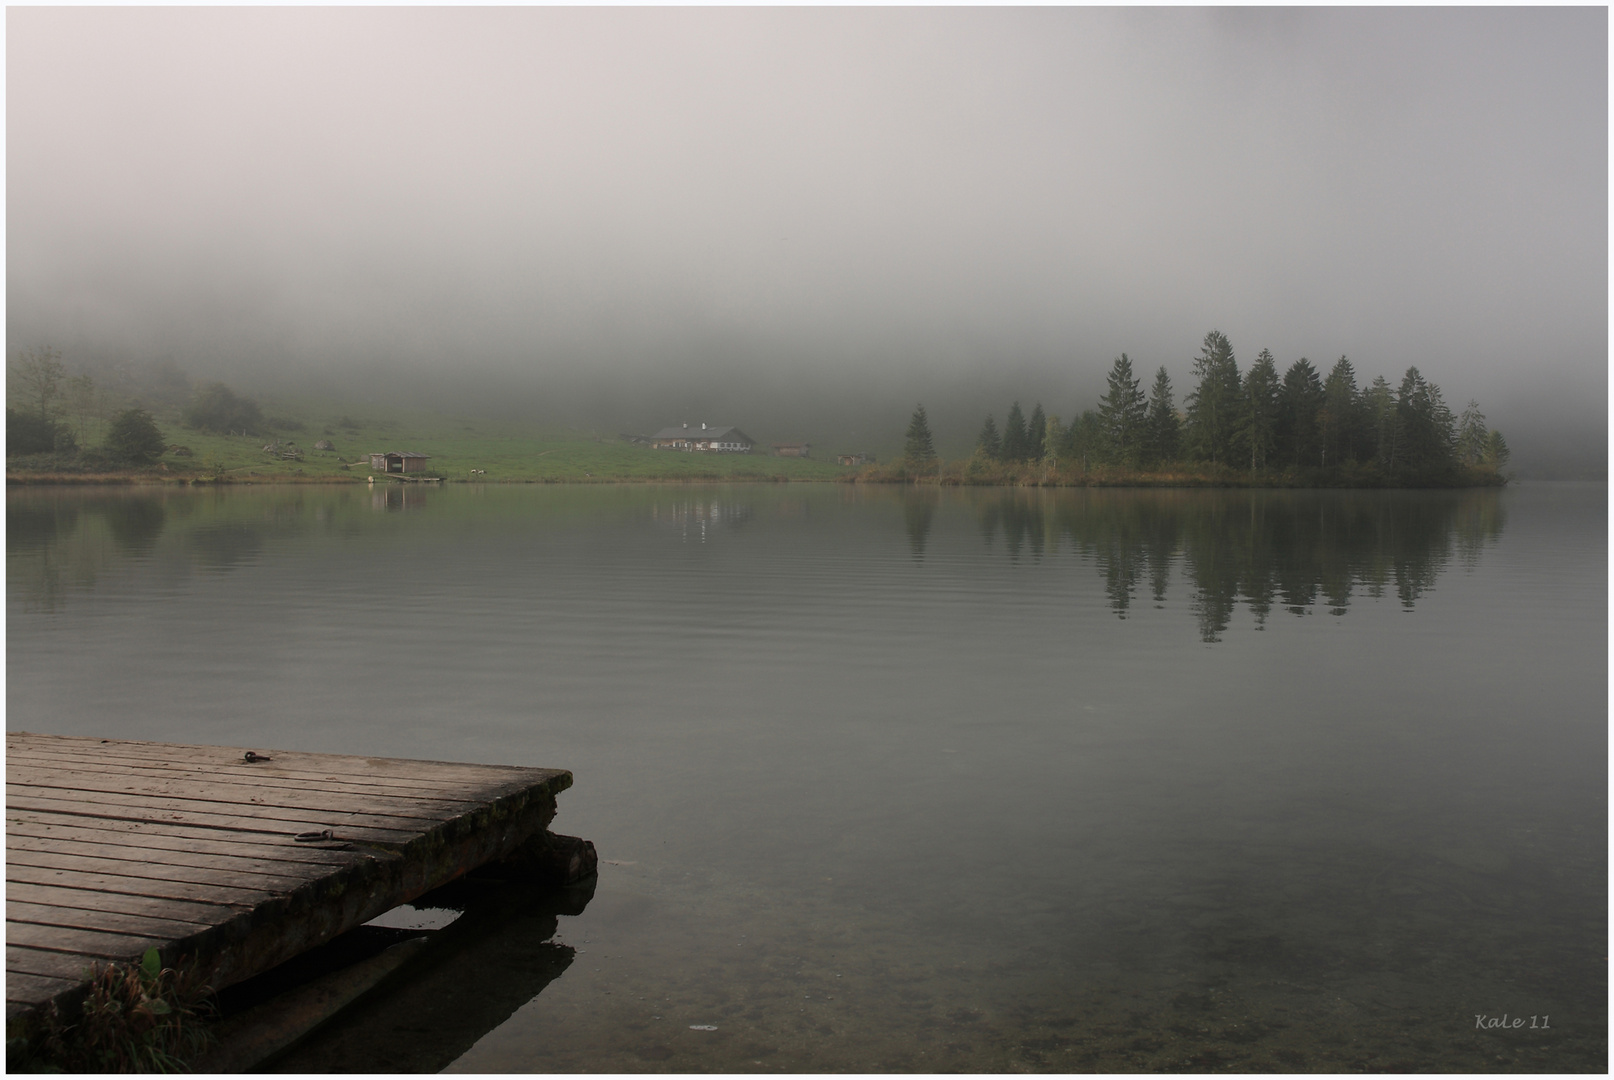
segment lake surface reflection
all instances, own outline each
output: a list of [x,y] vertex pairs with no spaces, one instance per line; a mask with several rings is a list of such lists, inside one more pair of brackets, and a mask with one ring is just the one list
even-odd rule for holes
[[[606,863],[586,910],[559,918],[553,944],[576,950],[560,975],[453,1061],[463,1071],[1272,1070],[1604,1071],[1606,1063],[1606,488],[1537,484],[1502,492],[1000,491],[749,485],[8,491],[8,722],[11,729],[565,767],[577,773],[556,828],[594,839]],[[1551,1026],[1480,1030],[1475,1017],[1507,1013]]]

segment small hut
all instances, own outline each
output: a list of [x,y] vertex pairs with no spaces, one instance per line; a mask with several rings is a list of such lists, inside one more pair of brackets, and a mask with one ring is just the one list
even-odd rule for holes
[[405,474],[425,471],[428,455],[410,451],[374,453],[370,455],[371,470],[387,473],[401,473]]

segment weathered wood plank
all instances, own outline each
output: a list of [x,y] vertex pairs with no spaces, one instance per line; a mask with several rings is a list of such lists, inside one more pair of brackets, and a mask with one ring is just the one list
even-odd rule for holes
[[[377,778],[359,779],[285,770],[270,772],[252,767],[249,772],[229,775],[233,783],[245,776],[260,787],[312,791],[336,791],[351,794],[369,794],[396,798],[472,804],[482,801],[459,786],[423,789],[423,781],[417,778],[403,779]],[[119,761],[114,763],[82,756],[55,758],[26,754],[8,754],[7,765],[59,773],[69,771],[181,781],[199,778],[218,779],[222,770],[215,765]]]
[[405,843],[419,835],[419,831],[392,827],[374,827],[337,815],[288,819],[215,812],[175,804],[163,805],[153,801],[99,802],[92,807],[80,801],[7,791],[7,809],[46,811],[92,818],[206,826],[222,830],[237,830],[284,838],[303,832],[331,828],[343,839],[382,845]]
[[[527,784],[535,774],[570,775],[564,771],[498,764],[483,764],[311,753],[271,748],[257,748],[271,760],[254,764],[245,763],[242,750],[212,746],[95,739],[91,737],[37,736],[21,733],[8,733],[8,755],[12,746],[49,755],[55,747],[75,743],[79,749],[99,747],[109,760],[116,755],[130,760],[175,761],[190,759],[212,763],[237,765],[245,771],[269,766],[319,772],[332,776],[370,777],[409,780],[450,781],[497,785],[503,783]],[[59,745],[57,738],[68,741]]]
[[[50,999],[56,995],[75,988],[75,980],[47,977],[8,970],[5,981],[6,996],[8,1005],[22,1005]],[[8,1018],[13,1010],[8,1009]]]
[[225,869],[174,864],[161,864],[109,856],[85,855],[67,852],[14,849],[8,847],[7,860],[8,879],[12,868],[27,867],[60,872],[77,872],[196,884],[225,885],[242,885],[267,891],[290,891],[309,881],[325,876],[328,871],[319,865],[302,864],[303,873],[280,874],[235,868]]
[[31,853],[62,853],[164,867],[194,867],[280,877],[292,876],[301,879],[327,873],[332,865],[340,865],[358,855],[352,851],[314,851],[328,858],[317,860],[285,860],[267,859],[261,854],[277,850],[261,845],[245,846],[221,843],[204,850],[158,847],[123,843],[117,834],[105,834],[106,840],[77,839],[59,836],[39,837],[14,834],[9,837],[8,851],[21,862]]
[[40,885],[52,885],[80,889],[186,901],[199,900],[226,904],[255,905],[276,895],[270,890],[239,886],[166,881],[161,879],[39,868],[10,862],[9,857],[5,876],[8,884],[12,882]]
[[[279,862],[304,863],[328,866],[344,865],[365,855],[354,849],[338,850],[315,845],[288,843],[284,835],[269,835],[139,822],[108,822],[103,819],[54,817],[7,817],[8,847],[27,848],[42,842],[80,842],[91,845],[202,856],[225,855],[256,860],[267,864]],[[76,823],[87,821],[94,823],[83,827]]]
[[[97,930],[87,927],[57,927],[49,923],[13,922],[9,919],[5,923],[5,944],[20,944],[32,949],[49,949],[54,952],[76,952],[85,956],[103,956],[112,961],[141,954],[149,949],[159,949],[175,939],[171,933],[129,933],[116,930]],[[201,927],[182,931],[181,936],[190,936]]]
[[7,984],[16,973],[54,979],[69,980],[76,984],[81,984],[90,978],[92,966],[106,963],[106,958],[75,953],[39,949],[7,943],[6,954]]
[[60,907],[55,905],[32,903],[7,897],[6,916],[8,923],[33,923],[42,925],[108,931],[158,937],[166,941],[184,937],[205,929],[209,924],[205,922],[189,922],[170,918]]
[[[159,813],[192,811],[312,827],[318,823],[342,822],[346,824],[413,834],[423,828],[456,815],[448,814],[428,818],[328,807],[285,807],[248,801],[246,794],[250,789],[242,785],[238,800],[194,798],[117,791],[93,790],[82,792],[93,799],[79,799],[80,805],[91,800],[95,807],[134,807]],[[75,801],[73,790],[8,782],[6,787],[8,806],[14,797],[23,806],[23,800],[60,799]]]
[[7,899],[73,910],[87,910],[173,918],[182,921],[214,925],[251,911],[251,905],[240,903],[221,903],[108,892],[96,890],[8,881],[6,891]]
[[8,780],[38,790],[140,795],[144,797],[178,799],[287,810],[379,814],[412,820],[441,821],[464,812],[473,804],[472,800],[453,801],[325,790],[303,790],[264,786],[256,783],[246,786],[239,781],[150,779],[112,773],[15,767],[8,762]]
[[136,935],[78,928],[8,921],[6,931],[7,945],[114,959],[138,957],[151,947],[160,948],[172,939],[166,936]]

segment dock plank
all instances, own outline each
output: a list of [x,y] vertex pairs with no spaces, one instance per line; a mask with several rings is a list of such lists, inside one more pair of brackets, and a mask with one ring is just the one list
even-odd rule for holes
[[12,882],[7,884],[7,899],[38,904],[73,911],[89,911],[163,917],[206,925],[214,925],[253,909],[250,904],[156,898],[124,893],[113,893],[62,886]]
[[306,869],[303,873],[270,873],[245,866],[220,868],[126,859],[110,852],[104,855],[88,855],[62,851],[15,849],[7,847],[8,879],[12,867],[27,867],[43,870],[90,873],[193,884],[222,885],[242,884],[267,891],[289,891],[326,874],[325,868],[315,864],[297,864]]
[[192,812],[250,818],[308,828],[331,819],[366,828],[411,833],[418,829],[422,821],[440,821],[451,815],[420,817],[322,806],[291,807],[255,802],[242,790],[245,785],[233,785],[239,799],[219,798],[194,798],[137,792],[43,787],[8,781],[6,787],[8,806],[12,800],[35,802],[46,799],[82,801],[83,797],[92,796],[96,807],[130,807],[157,814],[184,813]]
[[221,904],[254,905],[277,895],[273,890],[239,885],[223,885],[173,881],[169,879],[36,867],[11,862],[9,854],[6,875],[8,890],[11,883],[55,886],[172,900],[203,900]]
[[13,792],[8,784],[7,810],[49,811],[64,815],[101,819],[203,826],[221,830],[253,832],[265,836],[287,839],[303,832],[327,829],[340,830],[341,839],[384,845],[405,842],[419,832],[398,826],[378,827],[353,821],[342,815],[308,815],[292,818],[280,818],[250,812],[249,808],[224,806],[232,810],[249,809],[244,813],[222,813],[176,802],[109,797],[90,807],[81,800],[41,795],[25,790]]
[[[51,790],[138,795],[151,798],[182,799],[201,802],[229,802],[240,786],[240,780],[222,781],[216,780],[131,778],[104,771],[57,770],[8,764],[8,780],[42,792]],[[440,820],[464,811],[469,802],[330,790],[285,788],[257,783],[247,805],[299,811],[370,813],[410,819]]]
[[[137,959],[147,948],[158,947],[167,961],[185,958],[217,989],[250,977],[488,861],[503,858],[546,829],[572,775],[564,770],[296,752],[270,747],[224,747],[13,733],[7,734],[7,1015],[27,1024],[48,1001],[72,1007],[93,963]],[[333,841],[310,845],[295,841],[295,834],[332,829]],[[248,749],[268,760],[247,761]]]
[[77,825],[84,818],[44,818],[18,815],[8,821],[8,842],[21,850],[43,842],[81,842],[92,845],[152,852],[154,858],[188,855],[198,856],[225,855],[269,864],[283,862],[342,865],[360,856],[352,850],[335,850],[315,845],[285,843],[284,836],[264,837],[236,833],[221,837],[218,830],[173,826],[146,825],[136,822],[119,823],[99,822],[94,827]]
[[115,912],[89,911],[21,901],[8,897],[6,904],[6,922],[27,923],[145,935],[168,940],[189,935],[206,928],[207,923]]
[[[413,799],[471,803],[477,800],[456,798],[450,793],[437,792],[427,796],[422,794],[419,778],[343,777],[315,771],[253,769],[249,774],[253,782],[265,788],[282,788],[310,791],[335,791]],[[70,770],[124,776],[181,781],[202,778],[212,780],[227,774],[233,782],[239,775],[225,772],[214,766],[197,764],[128,761],[109,763],[103,759],[80,755],[69,758],[55,758],[29,754],[8,755],[8,763],[60,773]]]

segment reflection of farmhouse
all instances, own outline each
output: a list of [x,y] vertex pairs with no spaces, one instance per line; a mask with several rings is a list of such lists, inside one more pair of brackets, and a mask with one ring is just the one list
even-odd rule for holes
[[772,447],[776,456],[785,457],[797,457],[804,458],[809,457],[810,449],[810,443],[772,443]]
[[371,453],[370,462],[372,470],[390,473],[412,473],[425,471],[428,455],[407,451],[401,452]]
[[692,428],[687,424],[664,429],[650,438],[653,449],[737,453],[749,453],[755,442],[737,428],[709,426],[703,423],[698,429]]

